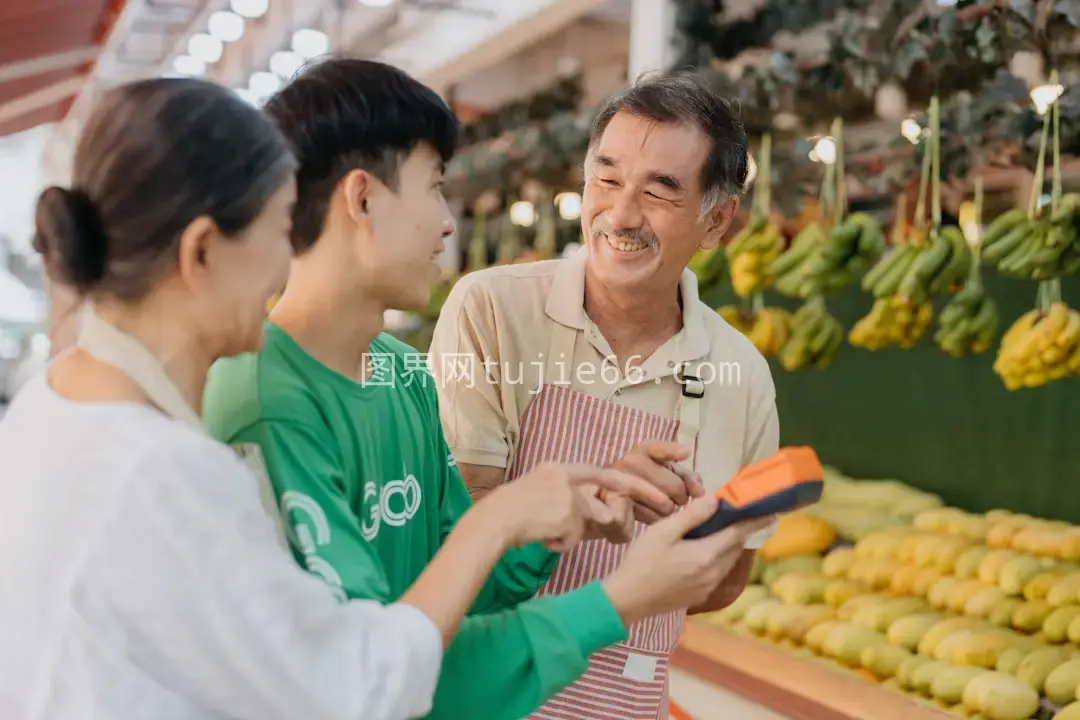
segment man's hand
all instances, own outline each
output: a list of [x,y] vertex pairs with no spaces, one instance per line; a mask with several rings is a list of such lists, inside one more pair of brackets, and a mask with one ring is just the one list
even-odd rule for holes
[[634,503],[627,494],[612,491],[594,486],[580,486],[579,491],[588,494],[605,505],[610,512],[610,521],[602,523],[594,521],[590,523],[584,539],[604,539],[615,544],[626,544],[633,538],[635,526]]
[[662,492],[665,498],[659,502],[655,496],[632,495],[635,516],[640,522],[651,524],[673,513],[677,508],[687,504],[691,498],[702,497],[705,492],[698,473],[677,464],[690,457],[691,449],[675,443],[647,441],[637,445],[613,465],[614,468],[640,477]]

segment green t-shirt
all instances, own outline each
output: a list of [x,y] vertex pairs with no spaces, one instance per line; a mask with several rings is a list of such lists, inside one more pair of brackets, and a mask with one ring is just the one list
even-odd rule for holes
[[[374,339],[370,350],[373,372],[364,383],[357,383],[325,367],[300,348],[283,330],[268,322],[266,346],[261,352],[218,361],[211,370],[204,399],[204,419],[210,433],[225,444],[258,446],[281,509],[293,552],[299,563],[323,579],[342,597],[395,602],[427,566],[471,501],[446,444],[440,424],[434,381],[421,354],[385,333]],[[590,653],[626,638],[626,630],[598,582],[563,596],[533,597],[555,567],[557,557],[535,544],[508,552],[499,562],[446,654],[430,718],[519,720],[582,674]]]

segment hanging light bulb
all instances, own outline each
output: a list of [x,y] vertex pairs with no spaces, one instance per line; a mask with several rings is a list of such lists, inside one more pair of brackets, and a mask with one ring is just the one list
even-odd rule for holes
[[291,45],[292,50],[305,60],[310,60],[325,54],[329,49],[329,37],[324,33],[314,29],[299,29],[293,35]]
[[582,198],[580,194],[575,192],[565,192],[559,194],[555,197],[555,201],[560,217],[565,220],[574,220],[580,218],[582,210]]
[[269,67],[272,72],[284,79],[288,79],[294,76],[304,64],[304,60],[298,53],[291,51],[277,51],[271,57],[269,63]]
[[393,4],[394,0],[360,0],[361,4],[371,7],[387,7]]
[[245,26],[243,18],[235,13],[226,11],[220,11],[212,14],[208,21],[208,33],[224,43],[239,41],[243,37]]
[[809,158],[814,162],[830,165],[836,162],[837,151],[835,139],[829,136],[825,136],[818,139],[814,146],[809,153]]
[[901,122],[901,133],[903,137],[913,144],[917,144],[923,132],[921,127],[917,121],[913,118],[907,118]]
[[1040,115],[1044,115],[1050,107],[1064,92],[1064,87],[1059,84],[1054,85],[1044,84],[1033,88],[1030,92],[1030,97],[1036,111]]
[[526,227],[532,226],[536,221],[536,211],[534,205],[528,201],[519,201],[512,204],[509,211],[510,219],[515,225]]
[[267,13],[269,5],[269,0],[231,0],[230,6],[233,12],[243,17],[255,19],[261,17]]
[[224,45],[221,40],[207,33],[199,33],[194,35],[189,39],[188,46],[188,53],[193,57],[207,64],[212,64],[217,62],[222,58]]
[[180,55],[175,58],[173,62],[173,68],[178,74],[191,77],[195,77],[203,75],[205,71],[205,62],[189,55]]
[[260,99],[248,88],[234,88],[234,92],[244,101],[252,105],[259,105]]
[[282,85],[282,79],[277,75],[273,73],[264,71],[258,71],[251,74],[249,80],[248,89],[252,94],[258,98],[264,98],[268,97],[277,91]]

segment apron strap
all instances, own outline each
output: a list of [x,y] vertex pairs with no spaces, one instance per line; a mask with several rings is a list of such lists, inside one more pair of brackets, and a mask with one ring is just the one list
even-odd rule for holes
[[676,380],[680,387],[680,394],[676,408],[676,417],[678,421],[677,442],[690,448],[692,452],[688,465],[696,468],[697,443],[701,420],[705,390],[705,385],[701,378],[700,366],[704,363],[684,363],[676,369]]
[[[168,416],[180,421],[202,435],[209,437],[199,416],[186,400],[180,390],[167,374],[156,357],[137,339],[123,332],[94,313],[88,303],[76,342],[76,346],[99,361],[115,367],[130,378],[159,410]],[[284,526],[267,473],[253,466],[251,459],[241,454],[241,459],[254,471],[262,505],[274,523],[279,544],[284,548],[288,548]]]
[[552,321],[553,325],[547,355],[544,359],[544,384],[570,386],[575,369],[574,362],[574,347],[579,330],[557,321]]

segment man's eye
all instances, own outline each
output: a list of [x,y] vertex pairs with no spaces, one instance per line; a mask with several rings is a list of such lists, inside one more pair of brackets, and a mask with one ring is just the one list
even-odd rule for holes
[[606,185],[614,186],[618,185],[617,181],[613,179],[607,178],[600,178],[600,182]]

